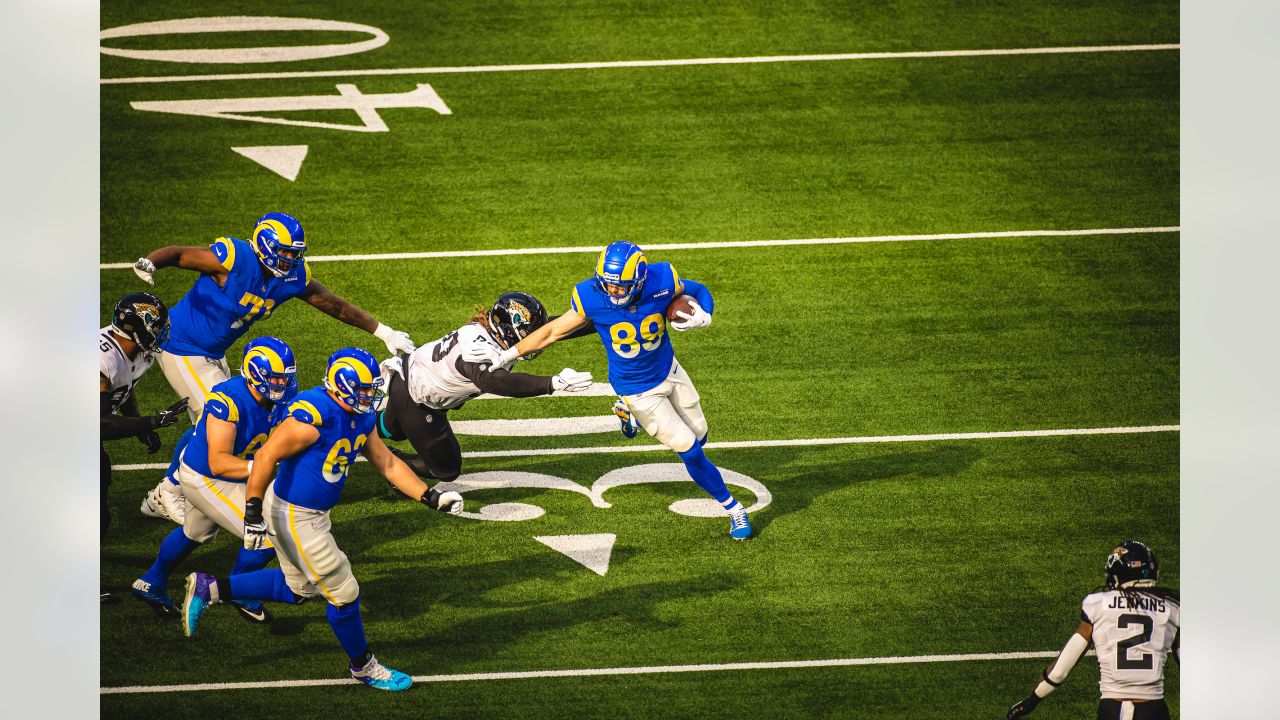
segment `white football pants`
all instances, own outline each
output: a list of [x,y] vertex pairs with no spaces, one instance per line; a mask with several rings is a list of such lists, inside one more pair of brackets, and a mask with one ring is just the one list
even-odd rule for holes
[[339,606],[354,602],[359,595],[359,588],[347,556],[338,547],[331,533],[332,525],[329,511],[319,511],[295,505],[276,497],[273,485],[268,488],[264,503],[264,514],[268,524],[270,540],[277,550],[277,557],[288,586],[296,595],[310,597],[322,595],[331,604]]
[[677,453],[686,451],[707,434],[708,426],[700,405],[700,397],[689,377],[677,361],[673,360],[672,367],[666,379],[656,387],[639,394],[622,396],[639,425],[649,434]]
[[231,372],[225,357],[216,359],[199,356],[182,356],[160,351],[157,359],[165,377],[179,397],[188,397],[188,411],[193,425],[198,421],[207,397],[215,385],[231,378]]

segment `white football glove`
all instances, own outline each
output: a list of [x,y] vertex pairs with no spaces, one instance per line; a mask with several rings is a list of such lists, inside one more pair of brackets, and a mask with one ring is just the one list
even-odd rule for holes
[[390,352],[394,355],[398,353],[411,353],[417,348],[408,334],[404,332],[395,330],[387,325],[379,323],[373,334],[379,339],[383,341]]
[[558,374],[552,377],[552,387],[554,392],[580,392],[589,388],[592,382],[592,374],[588,372],[580,372],[566,367]]
[[137,276],[150,285],[154,285],[153,274],[156,270],[154,263],[145,257],[137,259],[132,268]]
[[455,515],[459,515],[463,512],[464,504],[462,495],[455,491],[447,491],[443,493],[432,487],[420,498],[420,502],[435,510]]
[[692,329],[708,327],[711,323],[712,319],[712,315],[704,310],[696,301],[690,298],[690,303],[693,310],[693,315],[683,312],[676,312],[677,317],[683,318],[685,322],[675,321],[670,323],[671,328],[681,331],[686,331]]
[[[513,347],[498,353],[496,361],[484,360],[480,362],[491,362],[484,370],[491,371],[498,368],[508,368],[521,358],[521,354]],[[467,357],[466,352],[464,349],[464,361]]]

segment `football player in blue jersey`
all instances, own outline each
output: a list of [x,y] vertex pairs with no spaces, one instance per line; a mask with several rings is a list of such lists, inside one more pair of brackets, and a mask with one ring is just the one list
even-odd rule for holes
[[[297,370],[293,352],[285,342],[275,337],[257,337],[246,345],[240,375],[213,386],[195,430],[182,455],[178,475],[187,504],[183,525],[173,530],[162,543],[158,555],[148,571],[133,583],[132,594],[152,607],[160,616],[177,618],[179,612],[166,591],[171,571],[201,544],[213,539],[220,527],[242,539],[245,508],[245,484],[257,450],[265,443],[272,429],[283,416],[279,410],[297,394]],[[253,550],[241,549],[232,574],[261,570],[276,554],[271,548]],[[252,622],[268,622],[272,616],[259,600],[233,602],[240,614]]]
[[[172,329],[157,358],[165,378],[180,397],[189,397],[189,411],[193,425],[198,420],[210,388],[232,377],[225,356],[229,347],[257,321],[267,319],[282,304],[295,296],[345,323],[375,334],[392,353],[414,351],[415,345],[406,333],[389,328],[315,279],[304,257],[307,247],[303,228],[297,220],[286,213],[270,212],[258,219],[248,241],[232,237],[220,237],[207,247],[168,246],[157,249],[135,262],[134,271],[146,282],[154,284],[152,274],[159,268],[176,267],[201,273],[190,290],[170,311]],[[166,516],[181,525],[184,506],[176,475],[181,450],[191,435],[183,435],[164,479],[143,499],[142,513],[156,517]]]
[[697,391],[675,357],[667,326],[666,309],[673,299],[685,293],[692,298],[691,312],[677,313],[680,320],[670,323],[670,327],[682,331],[710,326],[714,305],[706,285],[680,277],[670,262],[649,263],[642,250],[631,242],[617,241],[607,246],[599,256],[594,277],[578,283],[572,291],[569,310],[495,357],[486,357],[484,345],[472,344],[463,358],[471,362],[487,361],[498,368],[565,338],[592,322],[606,349],[609,382],[620,396],[624,435],[632,421],[678,454],[694,481],[723,506],[730,517],[730,536],[741,541],[752,536],[746,509],[732,497],[719,471],[703,454],[708,428]]
[[185,635],[194,637],[200,617],[211,604],[246,599],[269,600],[296,604],[306,598],[321,596],[328,602],[327,618],[349,660],[348,670],[353,678],[379,690],[406,690],[412,683],[407,674],[382,666],[370,651],[363,627],[359,588],[349,561],[331,534],[330,510],[337,504],[356,455],[364,455],[383,477],[407,495],[438,511],[461,514],[464,502],[460,493],[429,488],[405,463],[392,454],[377,434],[375,409],[383,393],[384,378],[374,357],[362,349],[344,348],[330,357],[324,385],[304,391],[288,406],[288,414],[257,453],[247,481],[243,534],[245,547],[254,551],[265,546],[269,535],[281,567],[219,578],[198,572],[188,576],[182,614]]

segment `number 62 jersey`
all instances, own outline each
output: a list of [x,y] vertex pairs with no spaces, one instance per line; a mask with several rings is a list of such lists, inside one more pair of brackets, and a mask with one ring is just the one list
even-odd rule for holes
[[1158,699],[1163,697],[1164,666],[1168,653],[1177,646],[1180,623],[1180,609],[1178,595],[1146,593],[1140,587],[1128,591],[1110,590],[1092,593],[1082,602],[1082,618],[1093,625],[1092,637],[1100,667],[1100,689],[1102,698],[1121,699]]

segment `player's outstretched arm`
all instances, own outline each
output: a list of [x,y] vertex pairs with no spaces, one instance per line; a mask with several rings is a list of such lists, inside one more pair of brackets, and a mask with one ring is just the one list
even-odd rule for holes
[[308,284],[306,289],[299,297],[317,309],[347,324],[369,332],[384,342],[392,354],[413,352],[416,347],[407,333],[395,330],[388,326],[378,322],[372,315],[339,296],[318,280],[312,279]]
[[424,504],[433,509],[454,514],[462,513],[463,501],[459,493],[451,491],[443,493],[429,487],[401,460],[390,451],[380,437],[375,435],[370,437],[362,449],[362,453],[386,480],[407,496]]
[[1030,715],[1037,705],[1064,681],[1072,669],[1088,648],[1091,641],[1093,625],[1086,621],[1082,621],[1055,660],[1043,671],[1041,681],[1030,695],[1010,708],[1006,720],[1014,720]]
[[530,353],[540,350],[568,337],[591,321],[575,312],[564,314],[545,324],[524,338],[515,346],[504,351],[501,358],[503,365]]
[[224,277],[229,271],[208,247],[188,246],[166,246],[153,251],[135,262],[133,269],[138,276],[150,284],[155,284],[152,275],[159,268],[174,267],[196,271],[219,278]]

